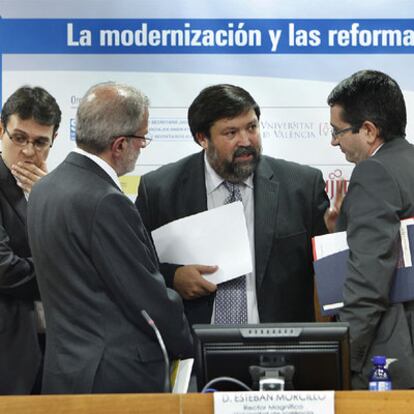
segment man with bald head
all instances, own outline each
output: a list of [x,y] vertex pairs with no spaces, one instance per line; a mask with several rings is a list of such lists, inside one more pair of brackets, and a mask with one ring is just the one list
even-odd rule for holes
[[112,83],[106,83],[93,86],[81,100],[77,114],[76,140],[78,148],[68,155],[65,161],[33,188],[28,207],[28,230],[40,291],[44,305],[48,332],[42,393],[103,393],[126,392],[159,392],[164,390],[165,366],[162,353],[152,329],[141,314],[144,309],[159,328],[170,357],[182,357],[192,353],[192,343],[181,300],[177,293],[167,288],[158,268],[157,258],[136,207],[122,192],[118,177],[133,170],[140,152],[148,143],[148,98],[133,87]]

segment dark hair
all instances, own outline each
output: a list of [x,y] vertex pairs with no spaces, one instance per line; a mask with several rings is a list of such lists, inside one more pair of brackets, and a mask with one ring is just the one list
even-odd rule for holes
[[3,106],[1,114],[1,122],[6,127],[10,116],[16,114],[22,119],[25,120],[33,118],[38,124],[49,126],[53,126],[53,134],[58,130],[61,119],[61,111],[54,97],[41,87],[35,87],[23,86],[16,90],[7,100]]
[[191,132],[196,143],[198,143],[196,136],[197,133],[201,133],[210,139],[210,128],[217,120],[227,118],[233,118],[239,115],[243,114],[252,109],[255,111],[258,119],[260,118],[260,108],[251,95],[247,91],[240,87],[228,84],[218,84],[203,89],[190,106],[188,110],[188,121]]
[[407,120],[405,101],[401,90],[396,81],[386,74],[378,71],[370,70],[363,70],[355,73],[338,84],[331,92],[328,97],[327,101],[330,106],[338,105],[342,107],[342,120],[350,124],[357,130],[362,125],[364,121],[370,121],[376,125],[380,132],[380,136],[384,141],[388,141],[398,138],[405,137],[405,131]]

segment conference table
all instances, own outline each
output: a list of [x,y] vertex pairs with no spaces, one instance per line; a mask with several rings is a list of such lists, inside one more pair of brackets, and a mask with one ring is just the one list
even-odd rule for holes
[[[213,394],[197,394],[113,394],[91,395],[55,395],[33,396],[0,396],[0,413],[15,414],[27,413],[34,414],[52,413],[57,414],[67,414],[71,413],[82,414],[90,414],[94,413],[105,414],[157,414],[161,413],[176,414],[186,414],[190,413],[203,414],[213,414]],[[368,413],[393,414],[414,412],[414,391],[371,392],[367,391],[337,391],[335,395],[335,414],[364,414]]]

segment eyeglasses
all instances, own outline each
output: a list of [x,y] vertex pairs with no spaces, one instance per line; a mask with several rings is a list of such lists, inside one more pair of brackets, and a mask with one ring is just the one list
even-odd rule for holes
[[25,147],[29,143],[31,143],[35,149],[40,152],[47,148],[52,147],[53,140],[46,137],[40,137],[33,140],[29,140],[28,136],[19,132],[16,132],[12,134],[7,130],[6,126],[3,127],[5,131],[14,144],[20,147]]
[[144,148],[148,146],[151,142],[153,138],[152,137],[150,134],[145,135],[147,136],[131,135],[120,135],[113,138],[116,139],[120,137],[124,137],[130,139],[139,139],[142,147]]
[[347,127],[339,130],[336,130],[336,129],[332,127],[331,130],[331,134],[333,138],[335,138],[340,135],[344,133],[355,129],[354,128],[352,125],[351,127]]

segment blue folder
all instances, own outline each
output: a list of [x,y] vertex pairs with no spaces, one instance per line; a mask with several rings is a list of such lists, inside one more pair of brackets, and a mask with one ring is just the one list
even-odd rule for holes
[[[335,315],[343,305],[343,288],[347,272],[347,261],[349,253],[349,249],[327,256],[314,262],[314,267],[317,291],[322,315]],[[397,268],[395,272],[393,284],[390,293],[390,301],[393,303],[399,303],[414,300],[414,266],[408,267]],[[408,236],[411,254],[414,262],[414,226],[408,226]]]

